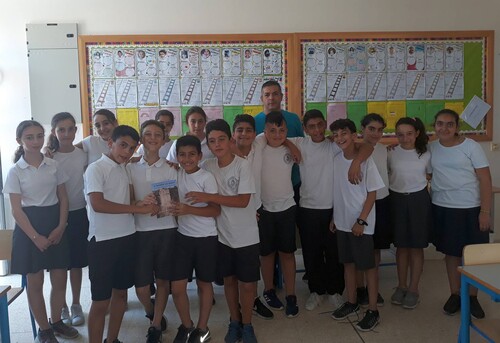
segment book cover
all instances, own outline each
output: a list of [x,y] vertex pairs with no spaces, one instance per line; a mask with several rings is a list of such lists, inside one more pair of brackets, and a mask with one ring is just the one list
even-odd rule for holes
[[157,203],[160,208],[160,212],[157,214],[157,218],[159,218],[172,215],[168,209],[172,202],[179,202],[179,196],[177,184],[177,180],[167,180],[162,182],[152,183],[152,191],[155,196]]

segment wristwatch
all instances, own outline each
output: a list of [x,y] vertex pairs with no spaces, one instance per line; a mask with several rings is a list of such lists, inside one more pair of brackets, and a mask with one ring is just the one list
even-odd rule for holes
[[368,224],[366,221],[360,218],[357,218],[357,224],[364,226],[367,226]]

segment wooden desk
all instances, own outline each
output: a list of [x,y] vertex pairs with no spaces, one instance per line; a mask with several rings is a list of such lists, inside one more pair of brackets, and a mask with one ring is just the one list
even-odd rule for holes
[[11,287],[9,286],[0,286],[0,343],[10,343],[10,335],[9,324],[8,309],[7,294]]
[[493,242],[499,242],[500,244],[500,187],[494,187],[492,188],[493,196],[492,207],[491,212],[492,216],[491,219],[493,234]]
[[458,267],[461,274],[461,322],[459,336],[459,342],[470,342],[470,325],[477,329],[479,334],[486,338],[481,332],[484,332],[490,338],[490,342],[500,342],[500,320],[486,320],[484,319],[471,322],[470,311],[469,286],[475,287],[489,295],[494,302],[500,302],[500,263],[494,264],[473,265]]

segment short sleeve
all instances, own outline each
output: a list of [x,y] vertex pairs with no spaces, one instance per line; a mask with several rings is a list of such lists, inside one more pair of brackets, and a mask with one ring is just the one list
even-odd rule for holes
[[104,176],[101,170],[98,168],[96,164],[91,164],[87,169],[84,175],[85,189],[85,194],[96,193],[104,193]]
[[206,193],[213,194],[217,194],[218,192],[218,188],[217,183],[215,178],[211,173],[207,171],[206,174],[207,174],[203,187],[203,191]]
[[255,183],[252,171],[250,165],[246,160],[241,160],[240,176],[238,188],[238,194],[255,194],[256,190]]
[[371,157],[367,159],[366,164],[365,180],[366,184],[366,188],[368,192],[376,191],[383,188],[385,186],[383,181],[373,160]]
[[16,165],[9,170],[9,171],[7,175],[6,181],[4,185],[3,192],[5,194],[11,194],[9,193],[17,194],[21,194],[21,186],[19,177],[16,170]]
[[82,147],[84,152],[88,153],[90,150],[90,140],[92,136],[88,136],[84,138],[81,143],[82,143]]
[[470,152],[469,157],[471,160],[474,169],[489,167],[489,163],[483,150],[479,143],[476,142],[472,140],[468,140],[470,141]]
[[430,150],[426,150],[428,151],[425,153],[427,159],[426,164],[426,173],[428,174],[432,174],[433,170],[432,169],[431,158],[431,154]]
[[334,156],[335,156],[343,151],[341,149],[335,142],[331,142],[332,146],[332,151]]
[[166,160],[171,162],[174,163],[178,163],[176,156],[176,144],[177,140],[176,140],[174,141],[173,141],[172,145],[167,155]]
[[69,176],[66,173],[61,167],[59,163],[56,163],[55,168],[56,166],[56,173],[57,181],[57,185],[60,185],[68,181],[69,180]]

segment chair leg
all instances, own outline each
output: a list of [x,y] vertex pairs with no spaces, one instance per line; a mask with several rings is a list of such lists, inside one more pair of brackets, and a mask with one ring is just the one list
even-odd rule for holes
[[[34,318],[30,308],[29,307],[30,318],[32,327],[32,331],[34,339],[36,338],[38,332]],[[27,294],[27,280],[26,275],[22,275],[22,286],[25,290]]]
[[5,343],[10,343],[10,333],[9,324],[8,307],[6,294],[0,298],[0,342]]

